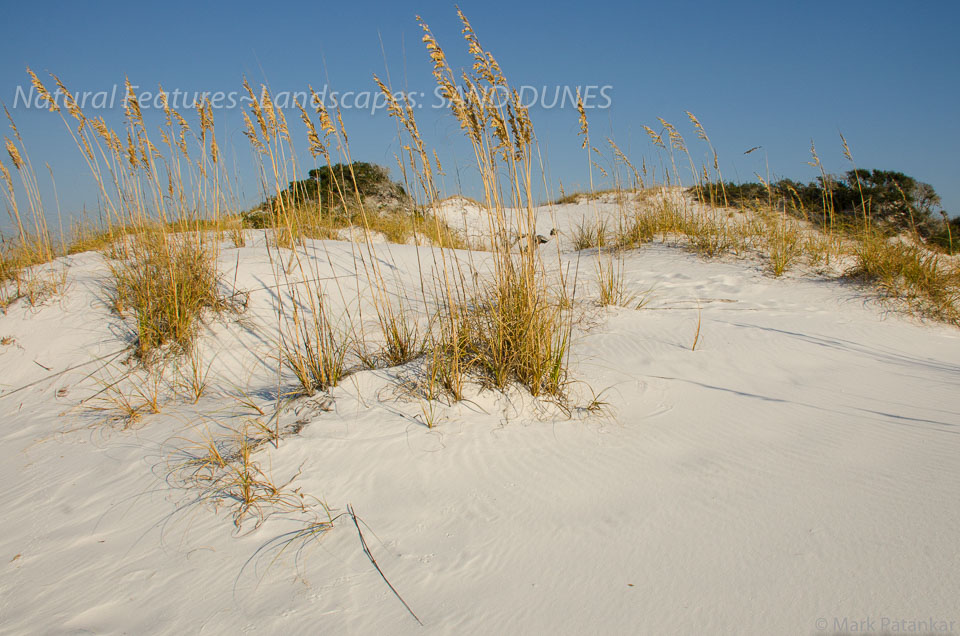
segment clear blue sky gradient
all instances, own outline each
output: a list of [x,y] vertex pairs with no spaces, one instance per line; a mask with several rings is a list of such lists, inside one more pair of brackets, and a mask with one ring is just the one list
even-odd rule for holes
[[[899,170],[933,185],[951,214],[960,213],[958,82],[960,78],[960,2],[861,1],[807,2],[555,2],[550,5],[466,0],[460,3],[486,48],[494,53],[513,85],[612,85],[612,107],[589,113],[595,145],[609,135],[636,160],[656,161],[642,124],[658,129],[658,115],[678,125],[699,159],[707,157],[685,118],[687,109],[700,117],[719,153],[725,178],[755,181],[754,172],[807,180],[818,173],[806,163],[813,139],[829,172],[841,173],[850,167],[842,155],[838,132],[845,134],[859,167]],[[104,90],[128,77],[144,89],[238,90],[244,76],[278,90],[304,90],[307,84],[341,91],[373,89],[371,75],[389,72],[395,88],[432,92],[430,68],[414,17],[422,14],[456,66],[468,64],[453,4],[439,1],[306,3],[229,2],[95,3],[66,2],[6,3],[0,45],[0,100],[12,106],[17,86],[28,86],[25,67],[57,73],[72,90]],[[96,212],[96,192],[78,151],[56,115],[22,108],[11,109],[47,195],[49,178],[44,162],[53,169],[63,213]],[[588,178],[575,109],[534,109],[531,116],[546,159],[553,194],[561,180],[567,191],[587,186]],[[353,158],[395,166],[396,128],[385,112],[344,111]],[[448,163],[448,190],[456,191],[451,164],[462,164],[462,189],[475,193],[457,125],[447,112],[425,109],[418,114],[427,140]],[[238,110],[216,112],[220,142],[235,159],[245,200],[257,201],[259,186]],[[122,125],[120,106],[106,114],[109,124]],[[755,145],[763,151],[742,154]]]

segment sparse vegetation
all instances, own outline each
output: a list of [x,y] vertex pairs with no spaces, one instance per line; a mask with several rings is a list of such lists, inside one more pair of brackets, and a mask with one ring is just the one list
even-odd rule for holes
[[[409,366],[420,411],[417,419],[430,429],[445,422],[439,401],[469,400],[472,387],[506,391],[516,386],[565,412],[602,413],[609,406],[596,395],[584,408],[571,404],[568,366],[578,305],[569,271],[546,265],[537,231],[537,155],[530,115],[491,54],[483,49],[467,18],[460,14],[464,38],[475,65],[465,76],[454,72],[428,26],[420,21],[435,80],[471,148],[484,197],[474,203],[486,216],[485,249],[462,253],[467,241],[443,221],[439,155],[424,142],[412,108],[379,78],[374,78],[400,131],[402,186],[381,166],[352,159],[343,120],[312,93],[312,113],[297,103],[314,166],[304,172],[285,119],[267,88],[244,85],[250,99],[244,131],[262,170],[264,203],[241,212],[223,167],[210,102],[201,103],[194,126],[164,101],[160,148],[152,141],[132,87],[127,84],[126,125],[121,134],[83,113],[57,77],[52,78],[67,97],[63,122],[88,161],[102,204],[102,224],[76,223],[57,247],[47,224],[37,185],[18,131],[6,145],[14,173],[1,162],[6,204],[18,234],[0,241],[0,310],[21,297],[34,305],[66,288],[66,266],[50,264],[60,256],[96,248],[109,260],[111,308],[135,322],[134,350],[141,365],[104,380],[93,407],[126,429],[163,410],[166,400],[177,397],[195,404],[215,390],[196,338],[203,320],[237,306],[224,289],[217,263],[224,237],[237,248],[247,244],[246,229],[264,230],[274,286],[276,389],[270,398],[254,398],[241,386],[236,399],[248,417],[227,436],[191,442],[172,471],[180,483],[201,493],[197,500],[230,507],[237,528],[251,517],[257,526],[272,513],[328,509],[285,482],[278,485],[255,453],[266,443],[278,445],[283,434],[277,418],[283,402],[334,390],[355,369]],[[960,325],[960,268],[941,251],[954,252],[960,225],[935,215],[939,199],[931,187],[898,172],[852,169],[840,178],[828,176],[813,150],[822,177],[808,184],[788,180],[740,185],[722,180],[718,156],[698,119],[688,113],[697,137],[708,145],[714,166],[697,166],[678,128],[661,119],[658,131],[644,127],[658,155],[662,184],[649,174],[646,159],[635,165],[610,138],[611,161],[591,144],[586,112],[578,99],[580,133],[590,166],[590,191],[563,195],[552,204],[580,204],[591,209],[565,234],[566,248],[596,251],[596,305],[640,308],[649,300],[629,293],[624,270],[625,252],[656,240],[688,249],[705,258],[752,255],[764,258],[769,274],[778,278],[804,262],[837,274],[837,265],[854,262],[843,275],[875,286],[883,295],[903,300],[915,313]],[[315,239],[350,239],[354,266],[350,296],[317,256],[325,245]],[[413,244],[417,251],[417,285],[401,279],[392,266],[391,244]],[[594,170],[617,183],[613,189],[593,189]],[[700,300],[691,351],[702,345]],[[680,166],[689,163],[693,186],[683,192]],[[504,101],[491,105],[483,95],[506,88]],[[37,76],[30,75],[40,95],[50,95]],[[180,374],[167,386],[163,380],[168,367]],[[310,532],[323,532],[330,522],[317,521]],[[173,365],[163,354],[176,353]]]
[[[461,530],[508,519],[565,520],[576,505],[599,520],[601,540],[643,521],[643,514],[604,514],[604,504],[647,507],[694,494],[680,513],[650,517],[654,540],[664,519],[690,530],[658,566],[724,565],[752,543],[751,564],[774,550],[787,565],[803,555],[845,554],[842,533],[815,533],[806,508],[783,520],[795,474],[811,473],[822,494],[844,477],[853,483],[824,507],[837,519],[860,490],[857,482],[906,439],[909,459],[924,456],[924,439],[942,438],[956,407],[928,408],[956,368],[937,348],[951,346],[948,327],[923,328],[876,320],[867,292],[895,309],[960,327],[960,221],[940,214],[934,188],[898,172],[854,168],[833,177],[812,152],[820,177],[807,184],[786,179],[737,184],[723,178],[719,156],[699,119],[687,113],[695,139],[664,119],[645,127],[646,156],[629,157],[611,138],[594,140],[578,91],[579,136],[560,143],[581,144],[589,189],[552,198],[549,174],[559,163],[541,153],[527,106],[459,10],[467,71],[452,67],[428,25],[417,17],[437,91],[451,111],[445,125],[416,121],[422,110],[386,80],[373,78],[398,133],[392,169],[353,158],[342,113],[315,93],[287,108],[266,84],[243,82],[242,127],[214,123],[210,101],[183,115],[169,106],[161,89],[144,113],[129,81],[123,114],[86,115],[60,80],[31,77],[35,91],[65,126],[93,178],[99,210],[65,225],[44,207],[25,145],[12,121],[0,170],[12,230],[0,238],[0,356],[14,372],[0,384],[11,452],[33,491],[49,477],[62,482],[49,497],[16,496],[13,519],[57,524],[57,532],[24,531],[3,543],[17,589],[46,584],[58,558],[94,572],[100,582],[42,624],[55,630],[137,629],[168,616],[185,629],[390,627],[391,614],[359,615],[348,602],[380,597],[356,570],[361,548],[379,572],[394,572],[411,599],[428,606],[433,573],[443,582],[472,567],[487,588],[502,579],[498,561],[482,558],[486,539]],[[350,559],[327,559],[322,573],[224,582],[242,549],[256,577],[291,544],[297,552],[347,515],[362,542]],[[628,594],[647,595],[650,579],[629,562],[595,588],[601,614]],[[498,609],[461,620],[455,589],[423,614],[426,625],[462,625],[467,632],[508,616]],[[174,519],[199,505],[224,513],[219,525],[256,533],[224,550],[228,533],[192,518],[184,525],[201,536],[172,537]],[[66,577],[32,606],[12,607],[12,629],[29,629],[38,606],[88,578]],[[826,476],[818,474],[872,431],[882,432],[876,452]],[[159,537],[182,570],[175,578],[156,568],[165,555],[116,556]],[[728,551],[713,559],[695,539],[716,517]],[[876,495],[897,504],[903,492],[890,477],[909,461],[886,462]],[[434,531],[477,540],[471,553],[451,561],[451,540],[433,550]],[[430,140],[459,130],[448,175]],[[180,616],[176,611],[184,581],[211,588]],[[557,486],[570,497],[527,514],[530,498]],[[357,487],[360,508],[393,503],[368,517],[379,542],[347,503]],[[569,547],[562,535],[546,551],[504,570],[507,576]],[[240,204],[233,174],[247,174],[249,153],[258,178]],[[747,609],[714,625],[781,626],[756,620]],[[239,157],[224,161],[218,140],[244,141]],[[406,514],[425,492],[433,513],[420,520]],[[553,605],[524,615],[526,627],[553,618]],[[691,566],[695,592],[721,584]],[[128,606],[170,593],[162,603],[134,617]],[[841,381],[872,365],[876,370],[851,391]],[[303,491],[326,487],[346,513]],[[532,522],[507,538],[529,541],[543,529]],[[463,179],[476,200],[447,201]],[[611,571],[582,558],[569,573]],[[870,544],[898,547],[898,527]],[[928,466],[903,484],[934,483]],[[613,483],[628,485],[595,502],[594,492]],[[109,485],[84,500],[85,479]],[[761,518],[749,533],[739,519],[752,512]],[[761,455],[764,463],[744,472],[736,466]],[[90,562],[116,560],[104,577]],[[275,586],[279,579],[294,579],[292,596]],[[811,596],[812,603],[837,596],[832,588]],[[119,604],[109,595],[118,582],[126,588]],[[774,544],[754,539],[784,528]],[[544,480],[544,488],[525,488],[532,476]],[[58,331],[48,342],[33,327]],[[608,626],[628,625],[614,610]],[[616,561],[617,545],[600,550]]]
[[597,282],[599,291],[598,302],[601,306],[627,306],[634,300],[634,296],[628,293],[624,287],[624,281],[623,262],[612,255],[608,255],[605,259],[598,261],[597,268]]
[[608,243],[609,230],[605,221],[589,221],[584,217],[574,228],[572,234],[572,245],[574,250],[583,250],[593,248],[606,246]]
[[[435,328],[431,333],[430,349],[434,352],[430,374],[457,400],[463,396],[464,375],[473,370],[499,389],[517,381],[534,395],[563,399],[567,378],[566,362],[572,326],[570,314],[556,298],[567,296],[562,281],[558,294],[551,291],[537,247],[532,174],[533,162],[533,130],[527,109],[519,101],[492,55],[484,50],[466,17],[458,11],[467,45],[476,62],[472,72],[459,82],[427,25],[420,21],[438,89],[450,99],[450,108],[471,145],[485,193],[483,208],[487,212],[491,238],[492,277],[462,275],[462,262],[441,245],[443,279],[436,282],[436,296],[441,301]],[[414,152],[407,167],[420,187],[427,208],[437,211],[440,202],[430,158],[410,108],[404,108],[386,85],[377,79],[391,114],[399,120]],[[502,86],[511,98],[497,105],[486,104],[480,94]],[[522,237],[516,251],[512,250],[514,234]]]
[[769,265],[771,273],[776,277],[782,276],[800,258],[804,246],[800,230],[792,223],[783,218],[774,222],[767,235],[767,247],[769,254]]
[[231,511],[234,524],[240,530],[247,519],[252,519],[254,528],[259,527],[269,516],[279,513],[322,511],[328,517],[323,529],[317,528],[317,535],[329,528],[329,511],[319,500],[305,495],[291,485],[299,475],[294,475],[285,482],[279,484],[253,455],[256,449],[268,440],[248,426],[217,438],[207,431],[197,440],[186,440],[187,444],[173,458],[169,469],[174,482],[191,491],[190,504],[201,503],[209,505],[216,509],[225,506]]

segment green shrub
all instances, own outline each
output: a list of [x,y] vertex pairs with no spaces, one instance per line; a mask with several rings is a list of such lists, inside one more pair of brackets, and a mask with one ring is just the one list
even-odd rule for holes
[[372,198],[401,202],[407,197],[402,185],[391,181],[388,169],[381,166],[365,162],[355,162],[351,164],[340,163],[310,170],[308,179],[291,182],[285,193],[294,203],[319,201],[324,209],[342,207],[344,202],[348,205],[356,202],[358,195],[361,200]]

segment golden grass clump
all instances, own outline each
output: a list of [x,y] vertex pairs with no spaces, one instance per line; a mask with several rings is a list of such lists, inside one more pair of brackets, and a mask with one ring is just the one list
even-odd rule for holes
[[847,272],[846,276],[873,284],[886,296],[903,300],[915,311],[921,315],[960,326],[960,265],[943,255],[901,240],[888,238],[876,231],[864,233],[858,237],[852,249],[855,260],[854,266]]
[[[560,294],[550,288],[537,246],[534,195],[532,186],[533,130],[526,107],[521,104],[518,93],[510,87],[493,55],[484,49],[467,18],[458,10],[468,51],[474,60],[471,70],[458,76],[449,66],[444,52],[426,23],[418,18],[438,89],[446,99],[472,149],[483,190],[482,208],[486,211],[492,269],[491,276],[464,275],[462,261],[441,244],[438,262],[440,270],[433,295],[441,302],[428,347],[433,353],[429,363],[430,393],[436,381],[457,400],[463,396],[465,375],[474,373],[501,390],[514,381],[527,388],[532,395],[562,398],[567,380],[566,366],[572,319],[557,298],[567,296],[561,280]],[[418,184],[427,209],[437,218],[440,200],[431,158],[420,134],[411,104],[399,101],[384,83],[375,78],[388,104],[389,113],[399,120],[408,146],[407,168]],[[503,100],[491,99],[492,93],[508,96]]]
[[220,293],[218,276],[212,256],[212,249],[191,235],[171,235],[161,229],[126,238],[117,258],[109,262],[114,285],[114,309],[121,313],[132,312],[136,321],[136,352],[143,359],[161,347],[170,345],[178,352],[188,351],[195,337],[197,328],[205,311],[220,311],[228,305]]
[[[281,312],[282,317],[279,348],[282,362],[296,377],[302,394],[311,396],[318,390],[327,390],[337,385],[345,373],[345,358],[348,348],[342,334],[336,330],[329,319],[327,305],[322,293],[312,286],[306,285],[303,290],[294,289],[288,317]],[[278,311],[288,311],[282,303]]]
[[780,277],[795,264],[802,254],[805,244],[800,230],[795,224],[783,219],[770,224],[770,228],[766,237],[770,272],[776,277]]
[[122,313],[129,309],[136,316],[136,353],[144,359],[159,347],[170,344],[180,351],[189,349],[203,310],[220,311],[231,304],[220,294],[216,264],[218,250],[216,242],[203,234],[214,229],[214,237],[222,231],[221,214],[228,196],[229,183],[222,168],[210,101],[197,103],[198,124],[195,131],[180,113],[171,108],[161,87],[159,95],[165,123],[159,131],[165,153],[152,141],[134,87],[126,80],[125,129],[121,134],[109,128],[103,119],[88,119],[60,78],[52,76],[64,98],[68,116],[55,105],[39,78],[28,69],[33,84],[62,120],[84,158],[97,185],[104,227],[92,232],[82,228],[70,249],[103,248],[109,252],[115,308]]
[[569,348],[570,328],[568,317],[546,287],[531,289],[521,280],[505,280],[484,289],[483,294],[455,308],[457,332],[444,331],[430,343],[435,352],[431,362],[433,373],[441,374],[442,386],[456,398],[462,397],[462,384],[449,375],[451,369],[460,369],[462,373],[478,376],[483,383],[501,390],[515,382],[527,388],[533,396],[562,397],[567,383],[566,361]]

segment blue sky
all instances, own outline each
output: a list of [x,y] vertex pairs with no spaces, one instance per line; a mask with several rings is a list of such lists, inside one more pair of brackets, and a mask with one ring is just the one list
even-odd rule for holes
[[[589,112],[595,142],[609,135],[634,159],[656,157],[641,126],[658,127],[657,116],[679,125],[698,159],[705,156],[686,120],[687,109],[700,117],[719,153],[725,178],[755,181],[754,172],[807,180],[817,174],[807,163],[813,139],[829,172],[843,172],[851,167],[842,156],[838,131],[846,136],[859,166],[899,170],[933,185],[952,214],[960,213],[960,181],[957,177],[960,46],[954,32],[960,20],[960,4],[953,2],[895,2],[873,1],[783,3],[766,2],[554,2],[549,6],[489,0],[460,2],[485,47],[495,55],[514,86],[610,86],[611,107]],[[278,90],[302,90],[309,84],[343,92],[373,89],[371,75],[390,73],[394,87],[429,93],[434,87],[414,16],[422,14],[455,65],[467,63],[454,7],[446,2],[235,3],[97,3],[59,2],[6,4],[0,44],[0,100],[14,106],[18,86],[27,86],[25,67],[57,73],[73,91],[105,91],[126,77],[144,89],[237,91],[244,76]],[[57,117],[21,106],[11,109],[35,166],[51,165],[64,214],[97,210],[95,192],[79,153]],[[533,108],[532,115],[554,193],[560,180],[569,192],[589,183],[574,110]],[[394,166],[395,128],[385,112],[343,111],[354,158]],[[237,109],[217,112],[218,134],[227,153],[234,153],[246,201],[256,201],[259,187]],[[458,159],[459,129],[446,112],[426,107],[417,113],[426,137],[450,168]],[[467,167],[460,174],[465,193],[476,191]],[[119,126],[120,106],[104,115]],[[47,170],[37,170],[45,192],[49,192]],[[742,154],[756,145],[763,151]]]

